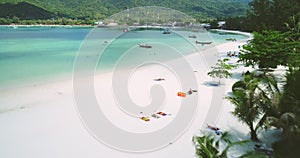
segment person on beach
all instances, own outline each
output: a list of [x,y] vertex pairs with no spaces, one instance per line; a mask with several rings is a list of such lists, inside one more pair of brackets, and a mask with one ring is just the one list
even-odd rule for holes
[[190,95],[191,95],[193,91],[192,91],[191,87],[187,93]]
[[164,81],[166,79],[162,78],[156,78],[158,79],[154,79],[154,81]]

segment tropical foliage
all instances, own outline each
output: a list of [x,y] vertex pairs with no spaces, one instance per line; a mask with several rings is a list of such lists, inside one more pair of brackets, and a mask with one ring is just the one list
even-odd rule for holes
[[[7,2],[13,3],[15,4],[19,2],[27,2],[33,5],[46,10],[54,14],[54,18],[61,17],[76,19],[83,19],[87,18],[94,19],[102,19],[109,16],[129,8],[144,6],[161,6],[178,10],[194,17],[201,20],[205,20],[219,17],[223,17],[241,15],[245,15],[247,7],[247,5],[250,0],[233,0],[229,1],[225,0],[203,0],[199,1],[189,0],[167,0],[163,1],[159,0],[103,0],[100,1],[90,0],[81,1],[83,0],[0,0],[0,4]],[[24,14],[27,14],[29,8],[24,8],[25,9],[20,11]],[[10,12],[9,16],[11,19],[14,15],[15,17],[14,12]],[[0,17],[5,18],[8,16],[0,13]]]
[[300,85],[299,81],[300,79],[300,71],[298,70],[289,74],[288,74],[286,83],[284,87],[284,92],[278,105],[276,113],[271,117],[269,117],[269,123],[273,126],[279,128],[281,128],[285,137],[292,137],[300,133],[300,128],[299,130],[300,124],[300,95],[299,91]]
[[[279,65],[286,66],[291,66],[291,67],[299,65],[300,44],[299,46],[300,38],[300,33],[298,29],[289,29],[291,30],[283,33],[278,31],[274,31],[268,30],[261,32],[263,33],[254,32],[254,39],[248,44],[243,46],[243,52],[240,56],[240,62],[242,62],[247,66],[253,66],[258,65],[259,67],[264,69],[275,68]],[[300,27],[300,22],[298,22],[298,26],[296,27]]]
[[229,149],[234,146],[239,145],[241,145],[248,142],[249,141],[240,141],[232,142],[229,137],[229,133],[228,132],[224,132],[221,136],[221,137],[218,138],[214,136],[209,134],[201,136],[194,136],[192,141],[193,141],[195,148],[197,157],[202,158],[227,158],[227,154]]
[[251,73],[244,76],[243,80],[237,82],[233,87],[233,95],[225,97],[234,105],[235,105],[235,109],[233,113],[239,120],[245,123],[249,127],[250,131],[251,139],[255,141],[259,140],[257,136],[257,131],[262,128],[265,124],[266,119],[273,113],[273,107],[277,106],[279,101],[274,98],[279,98],[280,92],[277,86],[277,83],[273,75],[265,73]]
[[229,71],[231,70],[237,67],[236,66],[236,65],[225,63],[230,60],[226,58],[225,57],[222,61],[220,58],[217,62],[215,66],[211,66],[211,70],[212,69],[209,73],[208,71],[208,75],[212,77],[213,78],[219,78],[219,83],[220,85],[220,80],[223,78],[227,78],[232,76],[232,73]]
[[240,55],[240,61],[245,63],[246,66],[250,66],[255,67],[253,66],[258,65],[260,69],[261,68],[269,69],[270,68],[275,68],[279,65],[288,66],[286,65],[290,62],[287,61],[291,59],[290,58],[295,52],[294,48],[300,48],[299,44],[289,39],[294,35],[287,33],[281,33],[278,31],[271,31],[267,30],[269,31],[264,31],[261,33],[255,32],[254,35],[254,39],[248,44],[243,46],[243,52],[245,52]]
[[0,25],[18,24],[23,25],[41,25],[39,24],[46,25],[95,25],[94,20],[88,19],[83,20],[77,19],[78,20],[63,18],[54,19],[34,20],[21,20],[17,17],[14,16],[12,19],[8,18],[9,19],[4,18],[0,18]]
[[283,94],[280,100],[279,105],[276,112],[273,116],[269,117],[269,121],[270,125],[283,130],[282,139],[274,144],[273,146],[275,157],[280,157],[295,158],[299,157],[300,153],[299,149],[297,147],[299,143],[300,139],[300,95],[299,91],[300,87],[300,73],[299,68],[294,67],[287,75],[287,79],[283,89]]
[[[257,132],[255,129],[265,127],[265,128],[274,127],[282,130],[282,135],[281,140],[277,142],[273,145],[274,153],[274,157],[281,157],[294,158],[299,157],[300,153],[296,146],[298,145],[300,136],[300,95],[299,91],[300,87],[300,30],[300,1],[296,0],[253,0],[247,17],[230,18],[227,27],[234,27],[235,29],[254,30],[254,38],[248,45],[244,46],[243,54],[239,56],[241,61],[247,66],[257,67],[261,70],[263,75],[258,79],[256,75],[249,74],[249,79],[244,78],[243,80],[238,82],[232,87],[233,91],[233,95],[227,97],[236,107],[233,113],[243,122],[249,126],[251,133]],[[286,79],[281,82],[270,76],[270,69],[275,68],[280,65],[284,66],[288,69],[286,75]],[[256,126],[251,127],[251,123],[255,122]],[[246,23],[250,25],[241,25]],[[281,85],[280,88],[276,85]]]
[[226,25],[227,29],[235,29],[247,31],[251,31],[262,32],[265,30],[271,30],[284,31],[282,32],[289,31],[285,24],[293,24],[294,22],[289,19],[294,16],[298,23],[299,22],[300,14],[299,10],[300,10],[300,0],[253,0],[249,5],[249,9],[246,16],[230,17],[226,19]]

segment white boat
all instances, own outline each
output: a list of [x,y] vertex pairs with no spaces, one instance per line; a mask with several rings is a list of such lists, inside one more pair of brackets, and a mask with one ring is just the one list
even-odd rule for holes
[[151,45],[143,44],[139,44],[138,43],[139,47],[146,48],[152,48],[152,46]]
[[196,41],[196,44],[203,44],[201,45],[208,44],[212,44],[212,42],[206,42]]

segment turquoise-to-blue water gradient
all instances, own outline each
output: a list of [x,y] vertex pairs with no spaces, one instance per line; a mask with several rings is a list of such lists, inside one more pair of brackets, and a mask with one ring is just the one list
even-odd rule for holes
[[63,28],[57,27],[53,28],[49,27],[19,27],[16,29],[8,27],[0,27],[0,87],[10,87],[11,84],[17,86],[19,85],[35,83],[36,81],[40,81],[44,79],[50,78],[55,75],[62,75],[72,72],[72,68],[76,53],[82,41],[90,30],[90,28]]
[[[74,61],[81,44],[92,28],[84,27],[21,27],[15,28],[2,26],[4,27],[0,27],[0,89],[10,87],[29,85],[40,83],[47,81],[51,81],[60,77],[71,79],[72,75]],[[193,53],[194,49],[190,46],[184,44],[183,40],[190,40],[192,43],[194,39],[187,39],[175,34],[163,35],[161,31],[149,30],[145,31],[131,31],[108,44],[109,45],[104,51],[101,65],[108,68],[113,66],[116,58],[117,60],[131,43],[137,43],[149,42],[150,38],[154,42],[163,43],[177,46],[183,54]],[[233,37],[237,39],[245,39],[245,36],[234,34],[224,35],[220,35],[217,33],[207,33],[209,35],[200,40],[209,41],[213,40],[216,44],[226,42],[225,38]],[[102,40],[112,40],[103,38]]]

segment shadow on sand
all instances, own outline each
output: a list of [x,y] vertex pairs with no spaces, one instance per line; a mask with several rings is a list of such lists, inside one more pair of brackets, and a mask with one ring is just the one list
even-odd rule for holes
[[223,85],[224,85],[224,84],[212,81],[205,81],[207,82],[203,82],[202,85],[213,87],[219,87]]

